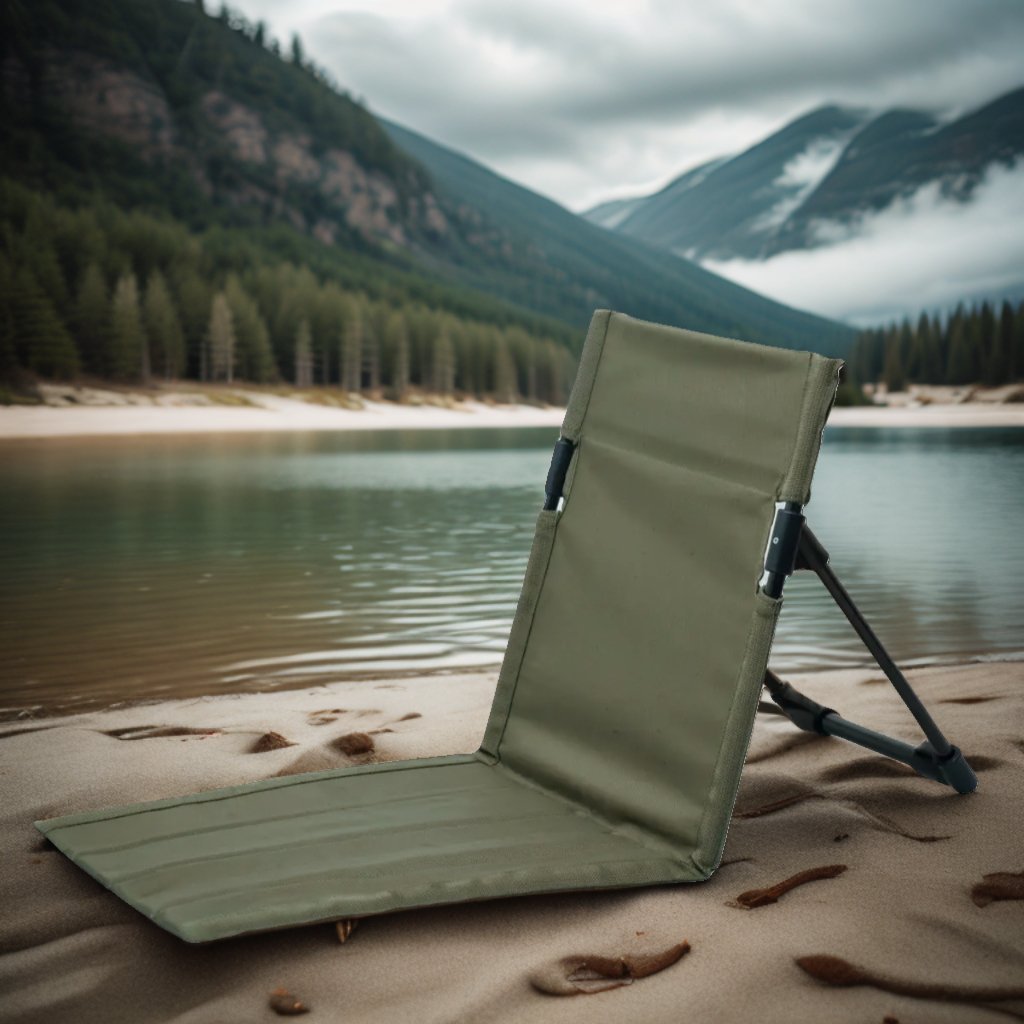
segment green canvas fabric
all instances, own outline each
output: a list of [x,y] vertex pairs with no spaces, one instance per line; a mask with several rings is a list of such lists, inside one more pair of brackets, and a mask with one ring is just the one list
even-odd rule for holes
[[157,923],[189,942],[443,903],[534,893],[698,881],[709,876],[720,860],[781,602],[762,595],[758,583],[777,501],[806,501],[824,425],[834,396],[839,363],[819,356],[725,340],[599,311],[592,321],[561,433],[576,443],[562,510],[540,512],[522,591],[483,742],[475,754],[341,769],[38,822],[36,826],[81,867]]

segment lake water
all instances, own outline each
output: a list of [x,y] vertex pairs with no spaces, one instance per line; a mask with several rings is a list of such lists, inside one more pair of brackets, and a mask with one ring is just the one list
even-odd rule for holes
[[[14,443],[0,447],[0,714],[9,718],[25,707],[50,710],[96,706],[131,699],[296,687],[343,678],[497,665],[501,658],[515,606],[555,430],[509,430],[100,439]],[[979,655],[1004,656],[1024,651],[1024,429],[828,429],[808,517],[849,589],[892,652],[907,662]],[[863,649],[815,580],[801,575],[790,582],[772,659],[778,670],[867,663]]]

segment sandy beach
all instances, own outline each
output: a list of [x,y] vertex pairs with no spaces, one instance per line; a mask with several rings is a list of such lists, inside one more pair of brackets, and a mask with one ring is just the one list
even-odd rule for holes
[[[979,773],[980,791],[964,798],[857,747],[800,733],[778,716],[759,714],[722,868],[701,885],[519,899],[401,913],[362,921],[343,946],[331,924],[190,947],[155,927],[51,849],[30,824],[37,818],[376,759],[390,760],[476,749],[488,710],[495,676],[480,673],[341,683],[309,690],[150,703],[71,717],[8,722],[0,735],[0,767],[4,782],[0,1000],[5,1021],[244,1022],[278,1019],[278,1010],[301,1000],[311,1021],[440,1022],[548,1022],[809,1021],[922,1023],[1024,1020],[1024,806],[1024,663],[996,662],[918,669],[911,678]],[[877,671],[853,670],[791,677],[812,695],[851,717],[916,742],[913,723]]]
[[[180,394],[173,392],[145,394],[47,386],[47,401],[63,402],[62,395],[77,392],[75,402],[0,407],[0,440],[33,438],[296,431],[358,431],[369,430],[540,427],[558,427],[564,415],[563,408],[526,405],[494,405],[473,401],[457,402],[449,406],[366,401],[362,408],[345,408],[262,391],[234,390],[229,394],[244,404],[220,404],[209,399],[218,392]],[[979,427],[1024,426],[1024,403],[975,402],[845,407],[833,409],[828,423],[833,426],[874,427]]]
[[361,409],[344,408],[259,392],[238,392],[249,405],[198,404],[143,404],[62,406],[40,405],[0,407],[0,439],[84,436],[118,436],[156,434],[276,432],[281,431],[339,431],[529,427],[559,426],[565,413],[563,408],[522,405],[499,406],[467,401],[447,406],[426,404],[418,405],[366,401]]

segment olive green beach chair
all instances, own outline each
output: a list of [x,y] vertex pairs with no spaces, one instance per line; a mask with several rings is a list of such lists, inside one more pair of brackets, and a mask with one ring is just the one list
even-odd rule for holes
[[[846,738],[909,764],[921,774],[968,793],[976,781],[960,752],[946,741],[837,581],[802,515],[841,363],[815,355],[720,339],[600,311],[594,315],[550,470],[524,582],[485,735],[473,754],[368,765],[264,781],[178,798],[84,813],[36,823],[42,833],[89,874],[162,927],[191,942],[411,908],[518,895],[696,882],[709,878],[720,861],[759,698],[766,683],[779,708],[803,728]],[[928,739],[917,748],[853,724],[765,672],[785,579],[800,567],[817,573],[914,713]]]

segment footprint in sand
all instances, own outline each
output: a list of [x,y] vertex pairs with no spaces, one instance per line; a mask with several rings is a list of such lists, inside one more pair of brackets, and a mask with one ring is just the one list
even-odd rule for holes
[[135,726],[102,731],[103,734],[117,739],[130,741],[154,738],[180,737],[221,735],[222,730],[215,728],[189,727],[185,726]]
[[972,886],[971,895],[972,899],[976,906],[985,907],[994,901],[1015,900],[1024,900],[1024,873],[999,872],[984,875],[981,881]]
[[20,735],[51,729],[57,727],[52,725],[41,725],[37,726],[25,727],[10,730],[0,733],[0,739],[4,739]]
[[841,797],[783,776],[775,776],[756,779],[754,786],[748,786],[746,795],[732,816],[735,822],[767,817],[811,800],[822,800],[847,808],[874,829],[898,835],[916,842],[929,843],[950,839],[951,835],[921,835],[909,832],[893,820],[874,813],[854,798]]
[[968,696],[970,697],[949,698],[940,700],[939,703],[943,704],[966,705],[970,705],[979,704],[1002,699],[1000,696]]
[[295,744],[279,733],[274,731],[270,731],[260,735],[250,748],[249,753],[264,753],[294,746]]
[[783,755],[790,752],[823,742],[827,738],[818,734],[801,731],[788,731],[784,734],[780,734],[757,742],[757,747],[748,754],[745,761],[747,765],[757,764]]
[[[888,778],[916,778],[917,774],[908,766],[890,759],[878,756],[859,758],[825,769],[821,774],[821,778],[829,782]],[[1003,766],[1004,762],[998,759],[984,755],[966,755],[968,762],[976,773],[986,772]]]
[[626,954],[618,956],[594,955],[571,956],[563,958],[534,972],[530,977],[531,986],[542,994],[556,996],[572,996],[597,993],[628,985],[666,969],[680,961],[690,950],[690,944],[684,941],[665,950],[649,954]]
[[847,870],[847,865],[838,864],[807,869],[771,886],[746,891],[737,896],[735,900],[726,905],[748,910],[758,908],[776,903],[783,895],[800,886],[816,881],[835,878]]
[[340,708],[333,708],[331,709],[322,709],[308,713],[307,718],[308,724],[315,726],[320,726],[330,724],[337,721],[338,717],[348,713],[348,709]]
[[796,963],[809,976],[825,984],[836,987],[868,986],[894,994],[928,1000],[964,1003],[1012,1013],[1013,1017],[1020,1015],[1001,1005],[1009,1001],[1024,999],[1024,986],[978,986],[967,984],[920,982],[907,980],[890,974],[868,970],[835,956],[820,954],[797,958]]
[[331,745],[347,756],[352,757],[370,754],[375,751],[375,744],[372,736],[363,732],[353,732],[338,737]]

